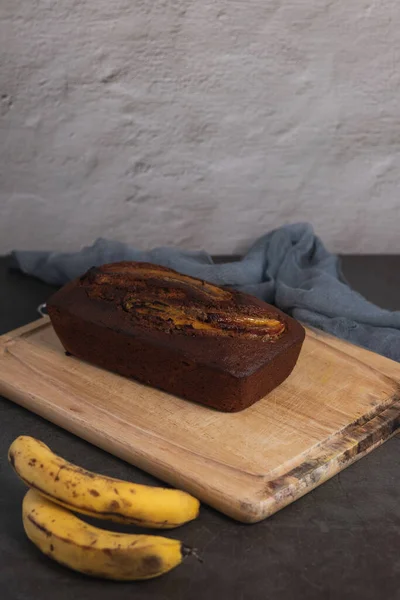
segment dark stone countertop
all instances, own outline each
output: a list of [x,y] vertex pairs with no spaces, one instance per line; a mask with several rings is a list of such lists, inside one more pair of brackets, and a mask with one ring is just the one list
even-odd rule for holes
[[[266,600],[298,600],[329,599],[400,600],[400,518],[399,435],[298,501],[258,525],[241,525],[203,505],[199,520],[167,534],[198,548],[204,558],[203,565],[193,559],[161,578],[145,582],[115,583],[87,578],[55,564],[43,555],[25,538],[21,520],[21,504],[24,488],[7,464],[7,448],[14,438],[21,434],[32,435],[46,442],[58,453],[93,470],[143,483],[157,484],[155,479],[72,435],[5,399],[0,398],[1,424],[0,449],[0,589],[3,600],[48,600],[87,599],[106,600],[110,598],[148,600]],[[343,256],[343,272],[352,285],[371,300],[387,308],[400,310],[400,257],[370,256]],[[0,259],[0,334],[35,319],[37,305],[46,300],[53,288],[38,281],[7,270],[8,258]]]

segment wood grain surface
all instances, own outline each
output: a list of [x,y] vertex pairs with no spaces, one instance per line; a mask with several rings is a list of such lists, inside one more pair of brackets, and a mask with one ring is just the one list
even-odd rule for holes
[[400,364],[317,331],[309,330],[297,365],[292,374],[278,389],[245,411],[233,414],[221,413],[178,398],[92,366],[65,354],[48,320],[45,318],[0,337],[0,394],[119,457],[149,472],[172,485],[185,489],[224,513],[243,522],[257,522],[269,516],[322,483],[396,433],[400,427]]

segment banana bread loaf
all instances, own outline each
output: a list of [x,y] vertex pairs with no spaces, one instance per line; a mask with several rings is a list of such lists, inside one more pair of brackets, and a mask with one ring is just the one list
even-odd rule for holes
[[304,328],[296,321],[275,308],[249,295],[214,285],[160,266],[146,263],[120,262],[92,268],[82,277],[71,282],[55,293],[48,302],[48,312],[55,331],[67,352],[81,359],[181,397],[227,412],[239,411],[248,407],[271,391],[288,377],[295,365],[305,336]]

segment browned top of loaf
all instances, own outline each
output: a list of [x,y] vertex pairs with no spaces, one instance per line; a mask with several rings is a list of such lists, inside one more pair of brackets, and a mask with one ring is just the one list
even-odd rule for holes
[[140,337],[152,343],[169,347],[196,363],[207,364],[239,376],[250,374],[291,345],[294,339],[303,339],[304,331],[300,324],[277,309],[252,296],[181,274],[171,269],[147,263],[119,262],[92,268],[79,279],[69,283],[52,297],[49,304],[61,313],[64,309],[77,317],[124,334]]
[[196,336],[223,335],[229,336],[278,338],[285,330],[285,320],[265,304],[261,305],[255,298],[208,283],[202,280],[181,274],[169,268],[146,263],[120,262],[89,270],[80,280],[80,285],[85,288],[89,298],[97,301],[108,302],[124,311],[132,322],[142,328],[151,329],[174,335],[180,334]]

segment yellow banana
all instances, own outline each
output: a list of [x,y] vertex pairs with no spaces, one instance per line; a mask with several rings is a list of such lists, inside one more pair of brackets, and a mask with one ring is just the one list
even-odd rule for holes
[[74,511],[94,517],[118,522],[135,524],[146,527],[165,529],[176,527],[196,518],[199,512],[199,501],[185,492],[178,490],[141,485],[96,474],[76,466],[56,455],[43,443],[29,436],[20,436],[11,445],[9,451],[9,461],[21,479],[30,487],[35,489],[50,500]]
[[92,576],[118,580],[133,580],[154,578],[176,567],[191,551],[179,541],[153,535],[136,535],[111,532],[94,527],[84,522],[62,507],[55,504],[33,490],[29,490],[24,497],[22,514],[24,529],[29,539],[45,554],[56,561],[75,570]]

